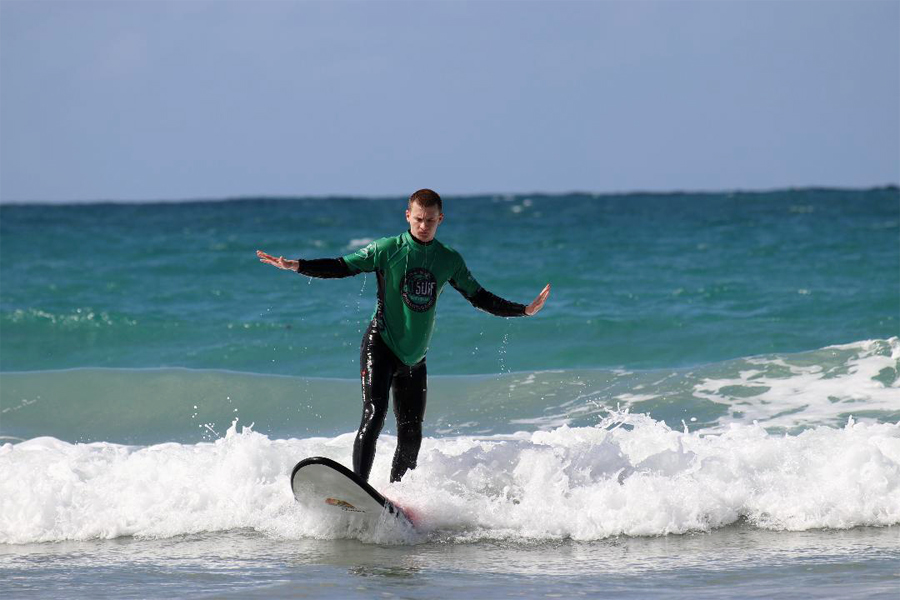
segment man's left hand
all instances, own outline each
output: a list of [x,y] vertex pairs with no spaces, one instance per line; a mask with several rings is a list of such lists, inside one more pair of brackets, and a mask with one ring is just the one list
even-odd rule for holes
[[525,312],[526,316],[532,316],[542,309],[545,302],[550,292],[550,284],[548,283],[543,289],[533,302],[526,307]]

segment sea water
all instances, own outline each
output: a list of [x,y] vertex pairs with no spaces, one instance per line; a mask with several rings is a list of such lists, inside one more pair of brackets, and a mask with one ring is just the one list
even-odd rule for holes
[[549,281],[553,289],[545,309],[535,318],[501,319],[476,311],[450,287],[439,300],[436,330],[429,356],[428,404],[419,466],[399,483],[388,483],[395,428],[389,415],[370,482],[416,515],[416,531],[383,525],[360,532],[304,513],[293,500],[287,478],[295,462],[319,454],[349,465],[359,415],[358,344],[374,307],[376,279],[314,280],[258,263],[255,249],[292,258],[340,257],[376,238],[405,230],[403,198],[253,199],[207,202],[0,207],[0,584],[4,597],[358,597],[461,598],[484,597],[897,597],[900,576],[900,194],[887,190],[790,190],[762,193],[447,197],[439,239],[460,251],[480,284],[500,296],[526,303]]

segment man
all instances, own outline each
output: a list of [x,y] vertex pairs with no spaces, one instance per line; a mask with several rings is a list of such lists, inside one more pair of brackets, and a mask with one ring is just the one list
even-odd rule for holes
[[444,286],[448,282],[476,307],[497,316],[510,317],[535,315],[543,306],[551,290],[548,283],[533,302],[527,306],[502,299],[482,288],[473,277],[459,254],[435,239],[435,232],[444,219],[441,197],[431,189],[421,189],[410,197],[405,215],[411,229],[398,236],[382,238],[355,252],[339,258],[308,260],[289,260],[256,251],[261,262],[312,277],[327,278],[347,277],[363,272],[375,272],[378,280],[378,298],[375,312],[362,341],[360,354],[363,406],[362,418],[353,448],[353,470],[367,481],[374,459],[376,442],[385,421],[389,392],[393,390],[398,442],[392,465],[391,482],[399,481],[407,470],[415,468],[421,441],[427,389],[425,356],[433,330],[436,302]]

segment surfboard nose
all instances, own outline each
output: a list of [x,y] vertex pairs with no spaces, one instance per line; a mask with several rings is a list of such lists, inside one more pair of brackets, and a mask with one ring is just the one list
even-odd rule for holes
[[405,509],[388,500],[357,474],[334,460],[324,457],[310,457],[299,462],[291,472],[291,486],[294,497],[303,507],[332,516],[357,516],[374,526],[386,511],[395,518],[414,526],[414,521],[410,518]]

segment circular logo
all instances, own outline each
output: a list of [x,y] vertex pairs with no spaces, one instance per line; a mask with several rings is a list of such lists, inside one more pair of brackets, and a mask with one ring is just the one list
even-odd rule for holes
[[425,312],[434,306],[436,299],[437,283],[433,274],[429,271],[423,268],[415,268],[406,272],[401,287],[401,295],[406,306],[412,310],[418,312]]

